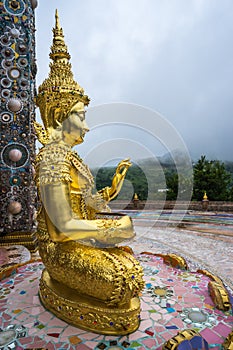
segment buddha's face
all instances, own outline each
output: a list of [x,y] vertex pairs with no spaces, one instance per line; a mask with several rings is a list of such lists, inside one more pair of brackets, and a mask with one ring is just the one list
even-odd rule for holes
[[85,133],[89,131],[89,129],[85,119],[85,115],[84,104],[80,102],[78,102],[71,110],[69,114],[69,116],[63,123],[63,134],[65,138],[65,142],[72,146],[82,143],[84,140]]

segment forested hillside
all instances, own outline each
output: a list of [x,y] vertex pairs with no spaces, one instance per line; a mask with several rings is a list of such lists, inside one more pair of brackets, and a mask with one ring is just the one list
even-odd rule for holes
[[[150,159],[144,160],[132,165],[128,170],[124,185],[118,198],[128,200],[133,198],[134,193],[137,193],[140,200],[156,200],[163,199],[172,200],[177,198],[178,186],[178,182],[184,182],[183,186],[188,188],[192,181],[192,174],[187,172],[185,164],[182,169],[182,164],[179,164],[179,178],[178,176],[175,164],[169,157],[166,159],[162,158],[158,160]],[[193,165],[193,200],[202,200],[205,190],[210,200],[220,200],[233,201],[233,162],[208,161],[204,155]],[[104,167],[99,169],[92,169],[92,173],[96,179],[96,186],[97,190],[107,186],[111,186],[111,181],[115,172],[115,167]]]

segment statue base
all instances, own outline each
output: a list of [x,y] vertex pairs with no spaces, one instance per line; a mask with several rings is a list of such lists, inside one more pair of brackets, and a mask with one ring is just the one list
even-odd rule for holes
[[45,307],[59,318],[79,328],[100,334],[111,335],[125,335],[136,331],[139,326],[140,320],[140,300],[136,297],[131,299],[127,305],[122,306],[119,308],[110,307],[100,300],[79,294],[74,290],[52,279],[49,275],[46,269],[42,273],[40,281],[39,294],[42,303]]

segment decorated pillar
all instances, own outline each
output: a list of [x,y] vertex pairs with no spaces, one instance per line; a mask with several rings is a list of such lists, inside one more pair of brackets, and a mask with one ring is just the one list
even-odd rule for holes
[[32,251],[36,250],[37,245],[35,232],[36,228],[35,223],[36,191],[33,178],[34,172],[33,167],[33,163],[35,155],[35,136],[33,130],[33,122],[35,119],[35,77],[36,73],[35,52],[35,22],[34,11],[37,5],[37,0],[0,0],[0,77],[1,92],[0,113],[0,223],[0,245],[21,244],[26,246]]

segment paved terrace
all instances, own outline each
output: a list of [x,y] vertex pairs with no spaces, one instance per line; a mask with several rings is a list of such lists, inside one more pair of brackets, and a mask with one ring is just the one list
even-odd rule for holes
[[137,252],[141,252],[143,246],[149,251],[156,253],[176,253],[186,258],[189,263],[189,267],[194,270],[200,267],[207,269],[211,272],[221,277],[226,284],[233,289],[233,214],[226,213],[202,212],[195,212],[189,211],[186,215],[181,211],[124,211],[133,218],[135,229],[137,236],[132,245]]

